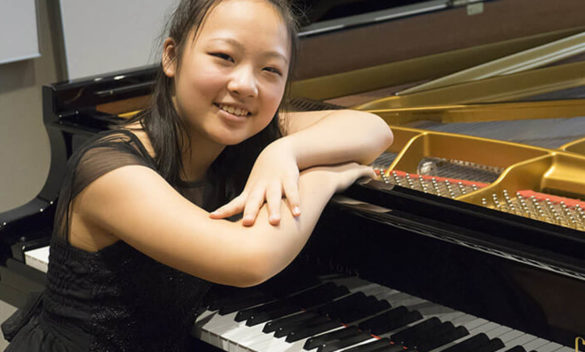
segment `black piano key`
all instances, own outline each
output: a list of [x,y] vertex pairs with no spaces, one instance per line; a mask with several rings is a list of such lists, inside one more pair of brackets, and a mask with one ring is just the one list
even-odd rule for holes
[[422,352],[427,352],[468,335],[470,334],[464,326],[460,326],[447,333],[441,335],[431,340],[418,344],[417,351]]
[[235,321],[239,322],[248,320],[250,317],[254,315],[263,310],[269,310],[273,308],[278,306],[277,301],[273,300],[269,301],[264,304],[257,306],[240,310],[239,310],[234,319]]
[[[314,326],[318,325],[333,322],[330,318],[323,316],[318,316],[304,323],[293,324],[289,326],[284,326],[280,327],[275,331],[274,336],[277,338],[285,336],[298,331],[309,326]],[[341,325],[337,322],[335,322],[337,326]]]
[[[282,298],[267,301],[263,304],[240,310],[234,320],[239,322],[241,321],[248,320],[253,316],[257,316],[262,312],[271,312],[277,310],[281,310],[282,305],[297,305],[298,303],[313,304],[322,304],[329,301],[334,298],[339,296],[348,291],[346,288],[338,288],[338,286],[330,283],[322,284],[315,286],[315,281],[309,281],[305,282],[301,282],[302,286],[297,287],[299,291],[293,295]],[[274,296],[279,297],[283,292],[276,292]],[[300,310],[303,306],[298,306],[296,310]],[[273,318],[279,318],[272,313]],[[293,311],[288,313],[289,314],[295,311]]]
[[264,323],[270,320],[288,315],[300,311],[300,308],[290,305],[284,305],[284,306],[268,311],[258,313],[251,316],[246,322],[246,326],[254,326],[259,324]]
[[318,348],[317,352],[331,352],[336,351],[355,344],[372,338],[371,335],[360,332],[359,334],[347,337],[333,342],[327,343]]
[[224,309],[229,306],[241,304],[247,301],[259,299],[268,299],[266,293],[263,292],[257,289],[243,289],[239,290],[226,291],[224,292],[220,291],[218,294],[219,297],[214,298],[209,307],[210,310],[220,310]]
[[[320,312],[328,312],[326,315],[330,318],[338,321],[341,323],[350,323],[360,319],[362,319],[375,313],[389,308],[390,306],[387,302],[378,300],[374,297],[365,297],[365,295],[347,296],[347,300],[340,304],[336,302],[333,303],[334,307],[323,307],[323,309],[319,309]],[[303,328],[302,322],[298,322],[294,325],[299,328]],[[295,326],[290,326],[294,330]],[[354,308],[357,305],[359,309]]]
[[404,315],[408,312],[407,308],[403,306],[399,306],[394,308],[390,310],[376,315],[364,321],[359,324],[360,329],[369,331],[373,329],[380,324],[381,324],[390,319],[394,319],[398,316]]
[[347,294],[350,292],[346,287],[340,286],[330,282],[317,287],[316,288],[307,290],[295,296],[291,297],[291,303],[295,304],[301,307],[306,309],[332,301],[332,300]]
[[489,343],[490,341],[489,337],[484,333],[479,334],[465,340],[442,351],[443,352],[461,352],[474,351]]
[[371,352],[404,352],[404,349],[402,345],[396,344],[391,344],[391,345],[383,347],[381,347]]
[[420,333],[427,333],[441,324],[441,321],[437,317],[433,317],[403,330],[399,332],[392,335],[391,340],[398,344],[404,345],[406,341],[414,337],[419,336]]
[[494,352],[500,349],[505,347],[504,343],[498,338],[496,338],[491,340],[488,344],[483,346],[476,350],[476,352]]
[[372,352],[382,347],[386,347],[386,346],[390,345],[390,340],[387,338],[383,338],[376,341],[374,341],[367,343],[345,350],[343,351],[346,352]]
[[313,325],[293,331],[292,331],[287,335],[286,340],[288,342],[294,342],[310,336],[316,335],[335,328],[342,326],[339,322],[332,320],[328,320],[328,321],[318,324]]
[[409,324],[423,319],[423,316],[418,311],[409,311],[404,307],[397,307],[387,312],[383,313],[363,322],[359,325],[360,329],[370,332],[375,335],[380,335],[392,331]]
[[526,352],[526,348],[525,350],[522,346],[516,346],[512,348],[505,351],[506,352]]
[[[349,292],[347,288],[336,285],[332,283],[327,283],[311,289],[306,290],[299,294],[280,301],[273,302],[270,306],[260,307],[253,309],[256,313],[251,314],[247,320],[246,325],[251,326],[271,320],[275,320],[307,308],[312,308],[328,302]],[[270,332],[275,330],[274,325],[269,322],[263,331]],[[286,308],[282,307],[286,304]]]
[[366,302],[357,309],[350,310],[340,317],[341,321],[345,323],[350,323],[373,315],[379,312],[384,311],[390,308],[390,304],[384,300],[379,300],[374,297],[369,297],[368,301]]
[[304,345],[304,349],[309,350],[317,347],[326,343],[327,342],[341,339],[342,338],[355,335],[360,333],[360,330],[355,326],[348,327],[337,330],[308,339]]
[[[334,285],[328,285],[323,289],[327,291],[322,296],[317,299],[313,298],[309,299],[295,300],[296,302],[300,302],[302,309],[306,309],[306,312],[305,312],[291,316],[279,317],[273,318],[273,321],[267,322],[263,330],[265,332],[275,331],[283,324],[291,328],[294,324],[301,325],[309,314],[313,314],[320,309],[325,309],[330,306],[338,304],[334,299],[343,296],[349,292],[345,287]],[[319,295],[319,292],[314,292],[313,295]],[[296,323],[292,323],[292,321],[297,321]],[[322,311],[321,314],[325,314]],[[346,299],[345,297],[342,301]]]
[[251,319],[252,317],[260,315],[262,313],[266,313],[270,314],[272,312],[281,310],[285,306],[289,307],[294,307],[294,311],[300,311],[300,307],[295,307],[291,305],[287,299],[276,299],[278,300],[273,300],[260,305],[255,306],[245,309],[239,311],[236,315],[235,320],[239,322],[242,321]]
[[420,345],[431,342],[437,339],[443,335],[455,329],[454,325],[450,322],[444,322],[431,330],[427,330],[422,332],[416,336],[411,336],[411,338],[405,340],[403,344],[410,349],[418,349]]
[[316,309],[323,314],[329,316],[335,316],[339,314],[339,312],[349,308],[349,307],[353,308],[357,306],[357,304],[360,300],[365,298],[365,294],[362,292],[357,292],[347,296],[346,296],[337,300],[324,305]]
[[305,311],[296,314],[284,317],[278,318],[266,323],[263,328],[263,332],[268,333],[275,331],[281,327],[286,327],[291,326],[295,324],[301,324],[305,322],[310,319],[312,319],[318,316],[318,314],[314,312],[309,312]]
[[257,295],[259,296],[246,297],[242,299],[236,300],[233,302],[228,302],[220,307],[218,314],[223,315],[229,314],[234,312],[252,307],[257,305],[264,304],[274,299],[275,298],[265,295]]

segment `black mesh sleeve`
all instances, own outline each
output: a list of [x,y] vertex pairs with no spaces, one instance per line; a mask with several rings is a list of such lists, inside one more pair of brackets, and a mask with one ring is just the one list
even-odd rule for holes
[[69,211],[72,200],[90,184],[103,175],[118,168],[129,165],[142,165],[156,170],[154,161],[139,140],[132,132],[125,130],[116,130],[98,134],[81,147],[68,161],[66,174],[61,189],[56,212],[53,233],[53,239],[59,239],[68,240],[69,228]]

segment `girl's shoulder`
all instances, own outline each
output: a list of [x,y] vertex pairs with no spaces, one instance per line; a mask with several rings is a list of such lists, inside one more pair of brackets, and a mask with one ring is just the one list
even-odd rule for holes
[[126,128],[121,128],[98,133],[77,149],[69,161],[68,167],[70,179],[70,185],[73,191],[73,194],[77,194],[89,184],[101,176],[111,171],[124,166],[133,165],[141,165],[156,170],[156,163],[150,151],[152,148],[148,140],[141,136],[140,131],[136,131]]

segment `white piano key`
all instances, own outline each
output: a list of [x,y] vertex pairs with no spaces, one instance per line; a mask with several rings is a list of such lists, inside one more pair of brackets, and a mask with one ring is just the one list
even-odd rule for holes
[[512,330],[504,334],[499,337],[505,344],[507,344],[511,341],[520,337],[525,334],[524,332],[517,330]]
[[546,345],[542,346],[538,349],[538,352],[573,352],[574,350],[573,348],[569,348],[567,347],[554,342],[548,342]]
[[460,324],[463,326],[471,333],[469,334],[473,334],[473,331],[480,328],[485,325],[489,324],[490,322],[484,319],[480,318],[479,318],[476,320],[470,321],[464,324]]
[[511,347],[519,345],[522,346],[537,339],[537,337],[533,335],[528,334],[524,334],[524,335],[518,337],[507,342],[506,344]]
[[544,346],[549,343],[549,341],[542,338],[536,338],[536,339],[526,344],[522,345],[527,351],[535,350],[539,350],[540,352],[540,348]]
[[[492,339],[495,338],[500,338],[512,330],[511,328],[504,326],[499,326],[495,329],[491,330],[487,332],[486,333],[487,336]],[[502,340],[503,343],[507,342]]]

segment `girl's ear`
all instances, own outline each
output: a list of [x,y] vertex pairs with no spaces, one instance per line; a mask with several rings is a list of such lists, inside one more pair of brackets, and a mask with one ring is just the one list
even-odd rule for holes
[[177,49],[175,41],[171,38],[167,38],[163,43],[162,62],[162,67],[164,72],[167,77],[172,78],[175,76],[177,67],[176,68],[177,63],[177,59],[176,55],[177,53]]

